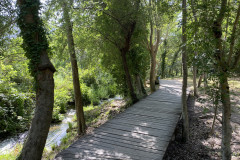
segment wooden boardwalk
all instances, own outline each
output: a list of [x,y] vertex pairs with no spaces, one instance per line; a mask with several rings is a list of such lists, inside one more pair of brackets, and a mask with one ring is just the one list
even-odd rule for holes
[[84,136],[71,145],[71,146],[60,153],[56,156],[56,160],[93,159],[126,159],[149,160],[153,159],[160,160],[162,159],[169,143],[181,114],[181,83],[177,81],[167,80],[161,80],[161,86],[159,90],[143,99],[112,119],[107,122],[98,128],[96,128],[92,134]]

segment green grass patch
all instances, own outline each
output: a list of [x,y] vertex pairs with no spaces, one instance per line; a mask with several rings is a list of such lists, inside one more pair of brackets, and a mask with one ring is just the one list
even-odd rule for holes
[[11,152],[4,154],[0,155],[0,160],[15,160],[19,154],[22,148],[22,144],[17,144]]

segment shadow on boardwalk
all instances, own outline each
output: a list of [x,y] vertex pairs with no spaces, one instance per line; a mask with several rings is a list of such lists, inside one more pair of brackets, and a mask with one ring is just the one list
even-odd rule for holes
[[169,143],[171,139],[177,123],[181,114],[181,83],[176,81],[168,80],[162,80],[160,83],[161,86],[159,90],[141,100],[137,103],[130,107],[124,112],[118,115],[101,126],[95,129],[92,134],[83,136],[68,148],[60,153],[56,157],[57,160],[85,159],[148,159],[162,159]]

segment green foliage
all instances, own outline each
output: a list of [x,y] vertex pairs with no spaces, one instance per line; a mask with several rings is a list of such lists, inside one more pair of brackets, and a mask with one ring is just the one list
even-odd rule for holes
[[17,133],[25,130],[29,128],[31,117],[32,119],[33,101],[31,95],[27,94],[13,94],[5,95],[1,94],[0,97],[0,135],[3,136],[8,136],[6,135]]
[[[18,18],[17,22],[19,27],[21,30],[21,35],[23,38],[23,42],[22,46],[25,51],[25,55],[29,60],[29,67],[31,74],[35,79],[35,81],[37,77],[36,77],[40,61],[40,55],[41,55],[43,51],[48,51],[49,48],[45,30],[43,27],[43,23],[41,19],[39,17],[40,5],[40,1],[38,0],[34,0],[36,1],[24,1],[24,4],[20,4],[18,10]],[[33,16],[30,18],[26,18],[29,17],[29,13]]]
[[10,40],[6,44],[7,50],[3,52],[3,57],[0,62],[0,135],[3,136],[20,132],[25,130],[29,128],[31,118],[32,118],[34,102],[33,103],[34,95],[32,92],[33,80],[30,75],[28,69],[27,65],[28,61],[24,55],[22,50],[19,44],[22,42],[22,39],[17,37]]

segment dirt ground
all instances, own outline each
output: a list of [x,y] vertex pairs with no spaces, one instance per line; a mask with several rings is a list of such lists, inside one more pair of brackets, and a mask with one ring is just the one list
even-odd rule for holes
[[[210,133],[212,127],[214,114],[214,108],[212,103],[209,97],[205,94],[201,94],[196,100],[192,95],[188,97],[189,118],[190,124],[190,139],[187,143],[183,143],[181,140],[182,125],[182,121],[179,122],[176,131],[176,135],[175,139],[169,145],[166,153],[163,160],[220,160],[221,158],[221,106],[219,106],[217,117],[214,127],[214,131],[211,136]],[[231,94],[232,105],[232,123],[231,121],[232,129],[232,141],[231,145],[232,151],[232,160],[240,160],[240,118],[239,105],[240,103],[238,94]]]

